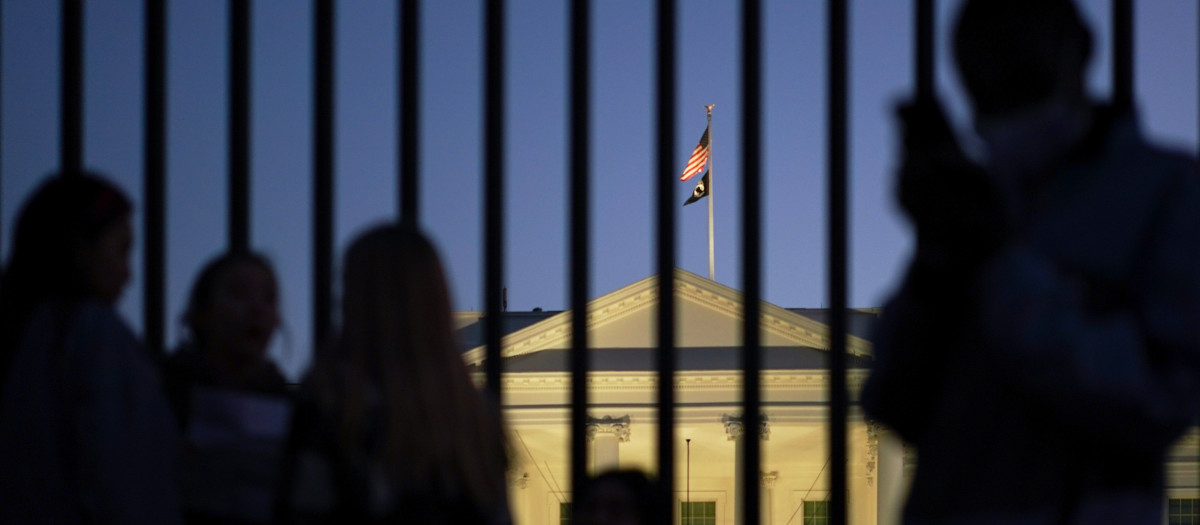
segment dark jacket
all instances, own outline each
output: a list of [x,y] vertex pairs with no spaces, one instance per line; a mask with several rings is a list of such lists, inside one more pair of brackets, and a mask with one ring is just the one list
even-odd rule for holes
[[36,309],[16,353],[0,404],[0,523],[94,523],[167,524],[180,522],[175,473],[179,439],[150,357],[112,308],[97,301],[49,303]]
[[273,362],[267,359],[242,377],[237,379],[222,377],[221,372],[205,354],[192,345],[186,344],[177,348],[164,362],[164,380],[168,398],[181,425],[185,425],[190,416],[190,408],[192,392],[196,387],[207,387],[231,390],[269,396],[290,396],[291,391],[286,379]]
[[448,492],[434,488],[447,485],[438,480],[398,479],[384,471],[379,463],[371,460],[369,452],[378,446],[378,431],[382,425],[377,405],[371,411],[369,430],[361,446],[365,457],[349,458],[337,441],[335,415],[320,403],[314,389],[302,387],[298,399],[287,456],[284,480],[281,487],[277,509],[278,521],[285,524],[398,523],[452,525],[511,525],[511,517],[508,508],[489,509],[472,500],[465,489]]
[[[1200,411],[1200,184],[1193,160],[1145,144],[1131,116],[1101,113],[1094,131],[1076,150],[1023,188],[1023,204],[1013,238],[960,283],[939,283],[915,263],[903,287],[886,305],[875,341],[876,365],[864,388],[862,404],[869,415],[890,426],[918,450],[918,464],[904,516],[909,523],[1161,523],[1164,453]],[[928,287],[960,288],[962,293],[929,293]]]
[[173,353],[165,362],[165,377],[168,396],[184,434],[184,449],[180,470],[180,496],[187,523],[195,525],[208,523],[239,524],[267,523],[271,520],[291,413],[291,393],[286,380],[271,361],[266,361],[237,378],[225,377],[208,356],[192,347],[185,345]]

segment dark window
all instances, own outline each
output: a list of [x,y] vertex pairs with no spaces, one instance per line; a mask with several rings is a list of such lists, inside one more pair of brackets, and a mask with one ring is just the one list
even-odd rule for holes
[[571,525],[572,506],[572,502],[564,502],[559,505],[560,512],[559,517],[559,525]]
[[1200,498],[1170,498],[1168,501],[1168,525],[1200,525]]

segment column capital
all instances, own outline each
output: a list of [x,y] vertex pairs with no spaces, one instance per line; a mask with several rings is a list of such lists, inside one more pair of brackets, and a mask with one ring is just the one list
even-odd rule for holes
[[520,489],[527,489],[528,481],[530,477],[527,471],[523,471],[518,475],[515,470],[509,474],[510,480],[510,484],[517,486]]
[[778,471],[772,471],[768,472],[762,472],[760,475],[760,479],[761,485],[765,488],[769,489],[773,489],[778,479]]
[[[743,436],[744,432],[744,425],[742,416],[738,415],[724,414],[721,420],[725,428],[727,436],[727,440],[733,441]],[[768,420],[768,416],[763,414],[760,421],[759,438],[763,440],[768,440],[770,432]]]
[[608,415],[598,418],[589,416],[585,431],[587,439],[590,441],[594,439],[596,434],[612,434],[616,436],[619,442],[629,442],[631,431],[630,427],[631,421],[631,417],[627,414],[618,418]]

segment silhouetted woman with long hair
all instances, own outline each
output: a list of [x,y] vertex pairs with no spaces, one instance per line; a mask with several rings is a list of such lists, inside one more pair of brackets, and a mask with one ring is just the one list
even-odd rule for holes
[[130,275],[128,258],[132,243],[131,203],[116,187],[102,179],[84,172],[54,176],[37,189],[20,211],[11,253],[0,290],[4,377],[0,409],[0,523],[175,523],[179,521],[174,469],[179,440],[151,358],[114,309]]
[[472,384],[455,337],[448,291],[441,263],[431,243],[417,231],[401,226],[379,226],[360,236],[349,249],[344,261],[342,330],[328,354],[320,357],[303,389],[304,401],[297,410],[293,439],[292,485],[286,488],[285,521],[302,522],[509,523],[505,484],[507,455],[499,414]]

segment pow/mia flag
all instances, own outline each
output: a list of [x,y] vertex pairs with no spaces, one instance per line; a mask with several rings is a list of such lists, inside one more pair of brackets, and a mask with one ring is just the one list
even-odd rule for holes
[[709,191],[709,181],[710,179],[709,172],[706,171],[704,175],[694,188],[693,193],[684,204],[684,206],[691,204],[707,196]]

